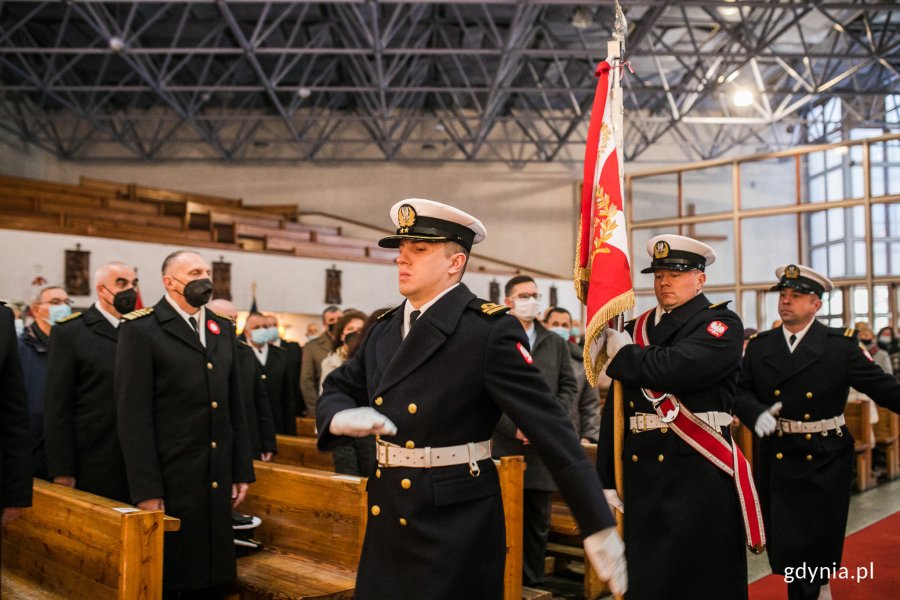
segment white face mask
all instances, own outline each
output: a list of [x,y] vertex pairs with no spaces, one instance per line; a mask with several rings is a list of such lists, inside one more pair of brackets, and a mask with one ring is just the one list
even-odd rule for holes
[[514,306],[510,312],[513,316],[525,321],[531,321],[535,319],[540,312],[540,302],[535,298],[520,299],[516,298],[514,301]]

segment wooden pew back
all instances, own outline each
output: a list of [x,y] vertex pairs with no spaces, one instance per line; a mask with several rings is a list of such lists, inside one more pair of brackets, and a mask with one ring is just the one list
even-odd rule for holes
[[272,460],[277,463],[327,471],[335,471],[332,452],[322,452],[318,450],[315,438],[284,435],[278,434],[276,438],[277,451]]
[[[178,529],[177,518],[165,522],[162,511],[143,511],[124,504],[44,481],[34,479],[33,507],[24,511],[21,517],[7,526],[4,532],[2,555],[4,580],[10,575],[17,584],[24,582],[42,592],[48,592],[72,599],[96,600],[108,598],[126,600],[159,600],[162,596],[163,533],[167,529]],[[9,591],[4,582],[4,597]]]

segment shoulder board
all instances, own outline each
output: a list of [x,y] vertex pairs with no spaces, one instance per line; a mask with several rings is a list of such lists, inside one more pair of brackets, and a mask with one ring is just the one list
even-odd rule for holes
[[75,320],[83,316],[83,312],[75,312],[67,316],[56,321],[56,324],[60,324]]
[[829,327],[828,329],[830,334],[839,336],[844,337],[851,338],[855,337],[858,333],[856,329],[852,328],[844,328],[846,329]]
[[148,307],[139,309],[126,314],[122,316],[123,319],[129,321],[144,317],[149,315],[153,313],[153,307]]
[[400,306],[396,307],[388,310],[379,315],[375,320],[380,321],[386,318],[391,315],[392,315],[399,310]]
[[504,314],[510,310],[508,306],[485,301],[477,298],[468,304],[468,308],[481,312],[483,314],[490,316],[496,316]]
[[709,309],[720,308],[725,308],[730,304],[731,300],[728,301],[712,304],[708,307]]
[[770,334],[773,330],[769,329],[771,330],[766,330],[760,331],[750,336],[747,340],[753,340],[758,338],[760,339],[764,338]]
[[207,313],[213,317],[215,317],[224,320],[229,321],[231,320],[216,313],[208,308],[206,308],[206,313]]
[[747,341],[750,341],[756,339],[759,335],[759,333],[755,333],[753,334],[747,338]]

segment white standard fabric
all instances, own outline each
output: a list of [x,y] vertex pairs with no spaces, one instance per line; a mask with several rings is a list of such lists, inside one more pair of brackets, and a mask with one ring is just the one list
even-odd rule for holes
[[585,537],[584,544],[585,554],[600,578],[607,581],[612,592],[617,595],[624,594],[627,590],[627,565],[624,553],[624,545],[614,526]]
[[363,437],[374,434],[393,435],[397,433],[397,427],[384,415],[369,407],[361,407],[352,409],[347,409],[336,413],[332,419],[329,430],[333,434],[354,437]]

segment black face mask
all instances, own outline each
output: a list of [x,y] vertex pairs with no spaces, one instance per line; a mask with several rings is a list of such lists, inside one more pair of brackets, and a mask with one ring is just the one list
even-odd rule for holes
[[210,301],[213,291],[213,284],[209,278],[204,278],[191,281],[185,285],[182,293],[185,299],[191,307],[200,308]]
[[132,312],[135,308],[137,299],[137,292],[135,288],[130,288],[114,294],[108,287],[104,286],[113,296],[113,307],[122,315]]
[[354,340],[360,334],[357,332],[349,332],[344,336],[343,341],[344,344],[350,344],[352,340]]

